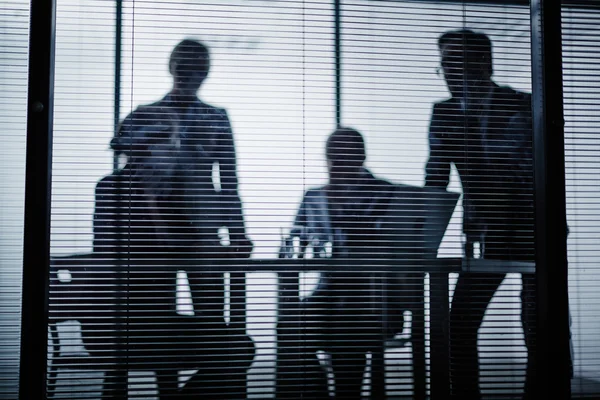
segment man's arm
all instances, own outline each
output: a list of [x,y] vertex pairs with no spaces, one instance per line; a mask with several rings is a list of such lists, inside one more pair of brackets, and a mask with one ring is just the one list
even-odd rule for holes
[[221,191],[238,197],[238,188],[237,165],[235,146],[230,120],[225,110],[219,110],[220,112],[215,116],[218,132],[215,153],[215,157],[219,164]]
[[451,162],[444,141],[444,130],[448,127],[442,116],[437,103],[433,109],[431,122],[429,128],[429,145],[430,151],[425,170],[426,174],[425,179],[425,186],[434,187],[446,188],[449,183],[451,167]]
[[238,191],[237,163],[234,139],[230,121],[225,110],[220,110],[216,117],[215,123],[218,124],[219,133],[217,137],[215,152],[215,157],[218,162],[219,166],[221,189],[221,202],[223,221],[228,228],[232,246],[236,249],[236,253],[240,256],[249,256],[252,251],[253,245],[246,235],[242,206]]
[[531,97],[527,94],[523,94],[523,98],[520,99],[521,105],[519,111],[514,113],[508,122],[503,140],[505,153],[499,157],[500,161],[508,163],[507,167],[512,175],[510,178],[516,183],[533,186],[533,133],[532,126]]

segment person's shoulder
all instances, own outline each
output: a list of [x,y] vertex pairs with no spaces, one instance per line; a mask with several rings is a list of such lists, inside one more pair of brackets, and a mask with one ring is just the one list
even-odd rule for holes
[[211,104],[206,103],[199,99],[197,99],[194,106],[196,115],[201,119],[210,121],[213,126],[216,130],[216,132],[228,132],[230,129],[230,122],[228,113],[225,108],[218,107]]
[[201,109],[207,114],[221,115],[226,116],[228,111],[224,108],[213,105],[205,102],[199,99],[197,99],[195,103],[195,106],[200,109]]
[[434,103],[433,108],[433,113],[438,117],[445,115],[450,116],[456,115],[457,110],[460,109],[460,102],[455,98],[451,97]]
[[122,125],[129,124],[136,126],[141,125],[147,122],[147,121],[155,119],[161,112],[168,112],[171,108],[171,107],[165,96],[165,98],[152,103],[138,105],[135,109],[131,110],[128,114],[123,120]]
[[96,196],[100,198],[104,198],[110,195],[115,192],[115,188],[117,188],[122,179],[121,175],[117,172],[105,176],[98,181],[95,188]]
[[168,96],[169,95],[165,96],[159,100],[146,104],[141,105],[140,107],[167,107],[171,105],[171,101]]
[[126,182],[129,187],[133,182],[131,178],[130,172],[125,169],[120,169],[109,174],[105,176],[98,181],[96,185],[96,190],[108,190],[113,189],[119,185]]
[[168,93],[159,99],[149,103],[140,104],[136,107],[136,111],[138,109],[150,108],[148,109],[155,108],[172,109],[176,103],[171,93]]
[[102,187],[111,186],[120,181],[120,174],[117,172],[105,176],[98,181],[97,186],[98,187]]
[[388,180],[378,176],[373,175],[373,173],[368,169],[364,167],[365,182],[364,186],[366,190],[373,192],[374,194],[386,196],[392,195],[395,193],[397,185]]
[[526,105],[531,105],[531,94],[526,92],[515,89],[509,86],[496,86],[496,92],[497,96],[504,101],[508,101],[517,102]]
[[397,185],[386,179],[379,177],[374,177],[374,181],[379,188],[381,192],[392,192],[396,190]]
[[457,104],[457,100],[456,99],[452,97],[448,97],[448,98],[435,102],[434,103],[434,107],[454,106],[455,105]]
[[304,199],[309,201],[317,199],[325,195],[325,192],[326,186],[321,186],[317,187],[309,188],[304,195]]

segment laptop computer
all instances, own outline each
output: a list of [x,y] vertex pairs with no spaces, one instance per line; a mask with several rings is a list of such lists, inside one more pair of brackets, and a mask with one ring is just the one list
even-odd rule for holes
[[396,193],[390,203],[383,220],[384,228],[387,233],[391,253],[397,257],[420,259],[424,257],[429,258],[435,258],[459,198],[461,194],[437,188],[429,188],[398,184],[396,188]]

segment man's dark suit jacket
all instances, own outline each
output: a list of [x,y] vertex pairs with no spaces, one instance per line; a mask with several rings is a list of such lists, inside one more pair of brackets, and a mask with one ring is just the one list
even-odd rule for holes
[[[248,257],[252,249],[246,234],[241,200],[239,195],[235,144],[230,121],[226,110],[203,102],[198,99],[183,105],[177,104],[169,93],[162,99],[150,105],[153,109],[158,108],[167,110],[171,114],[176,114],[178,121],[178,131],[181,142],[181,148],[177,156],[179,179],[179,196],[184,200],[178,207],[187,210],[187,219],[193,223],[197,230],[201,225],[213,238],[218,238],[218,229],[223,226],[227,227],[232,247],[238,247],[238,257]],[[134,130],[142,126],[146,120],[150,121],[160,119],[161,115],[146,115],[139,110],[129,115],[123,122],[121,126],[131,126]],[[213,174],[214,164],[218,165],[217,174]],[[218,175],[217,186],[214,181],[214,175]]]
[[[414,187],[391,183],[375,177],[365,167],[360,178],[360,183],[340,203],[328,197],[326,186],[310,189],[306,192],[298,211],[294,225],[300,240],[300,257],[305,257],[306,246],[312,246],[315,258],[326,257],[323,249],[325,242],[330,241],[332,246],[330,257],[335,258],[389,259],[422,255],[413,225],[413,219],[408,217],[412,211],[418,214],[422,212],[416,197],[414,205],[404,204],[414,209],[389,210],[394,197],[415,197]],[[327,302],[327,314],[323,323],[329,339],[328,346],[355,346],[360,352],[378,345],[384,323],[379,312],[383,306],[379,297],[373,295],[374,282],[372,272],[377,269],[366,261],[363,272],[341,270],[323,274],[317,288],[308,301],[318,305],[322,300]],[[417,293],[424,277],[415,270],[389,275],[390,302],[402,303],[405,307]],[[395,334],[402,329],[402,307],[394,305],[386,328]],[[361,336],[359,343],[353,340]],[[348,343],[348,338],[352,339],[353,343]],[[390,211],[398,211],[397,215]]]
[[[184,112],[176,108],[171,97],[168,95],[153,105],[160,107],[172,107],[179,115],[183,154],[187,154],[187,174],[193,182],[193,186],[188,185],[188,190],[204,193],[210,198],[218,199],[218,204],[212,206],[218,209],[220,214],[216,223],[217,229],[221,224],[228,227],[232,245],[244,246],[249,243],[246,233],[241,201],[238,190],[237,159],[234,138],[228,114],[226,110],[203,102],[197,98]],[[220,187],[220,191],[216,194],[213,188],[212,169],[214,163],[218,163],[218,171]],[[240,253],[239,257],[248,257],[253,249],[244,247],[245,253]],[[201,223],[207,224],[203,217]],[[207,207],[202,204],[197,207]]]
[[521,258],[533,256],[533,178],[531,96],[507,87],[501,87],[494,84],[491,90],[489,99],[465,112],[459,99],[451,98],[434,105],[429,132],[430,156],[426,166],[426,186],[445,188],[449,183],[451,164],[456,165],[463,188],[463,207],[464,211],[463,230],[468,235],[486,235],[486,251],[493,253],[503,253],[508,248],[519,248],[513,256]]

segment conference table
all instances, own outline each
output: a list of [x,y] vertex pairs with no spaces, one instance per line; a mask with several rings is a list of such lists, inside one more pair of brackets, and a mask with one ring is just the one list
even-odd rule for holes
[[[229,278],[230,325],[246,327],[246,273],[272,273],[278,276],[279,287],[277,292],[279,314],[286,308],[295,307],[300,301],[300,272],[342,273],[366,272],[380,283],[377,287],[385,291],[386,279],[390,274],[417,273],[429,276],[429,396],[433,399],[444,399],[450,397],[450,371],[448,328],[449,312],[449,274],[465,272],[534,274],[535,268],[534,263],[475,259],[451,258],[412,259],[371,259],[367,258],[337,259],[241,259],[230,258],[212,259],[186,257],[173,259],[172,255],[148,257],[124,257],[112,258],[96,254],[78,254],[78,255],[51,258],[50,305],[50,324],[69,319],[80,318],[84,320],[88,312],[98,314],[100,309],[106,309],[103,315],[124,318],[127,300],[127,291],[131,279],[166,280],[174,283],[175,271],[222,273]],[[425,350],[413,360],[414,386],[414,399],[426,399],[426,389]],[[377,399],[385,396],[385,387],[383,375],[373,379],[372,393]],[[425,299],[417,304],[422,305],[422,321],[413,320],[412,325],[424,333]],[[425,349],[425,334],[411,340],[421,340],[412,347]],[[118,330],[126,326],[121,320],[113,325]],[[121,345],[116,345],[120,354],[125,354],[128,350]],[[277,357],[285,353],[286,348],[277,348]],[[120,365],[125,377],[126,384],[127,366]],[[388,338],[382,336],[382,351]],[[117,353],[115,362],[123,364]],[[289,397],[284,393],[278,394],[278,398]],[[374,293],[375,298],[382,293]],[[122,336],[117,332],[116,339]],[[101,287],[102,295],[97,293]],[[278,336],[286,332],[277,332]],[[82,303],[82,298],[89,299]]]

